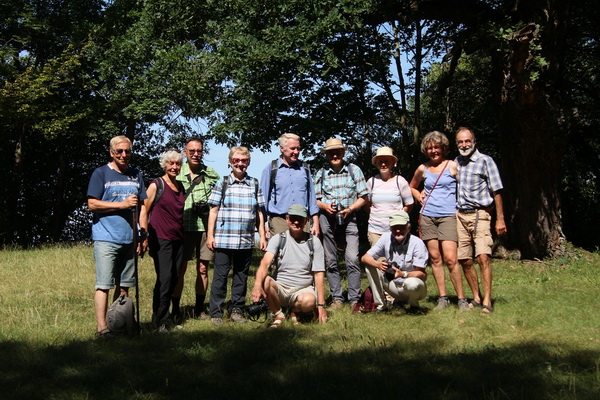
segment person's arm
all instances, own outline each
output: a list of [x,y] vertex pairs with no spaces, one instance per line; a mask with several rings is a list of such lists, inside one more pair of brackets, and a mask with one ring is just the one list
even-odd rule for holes
[[126,209],[136,207],[138,204],[138,196],[134,195],[130,195],[124,200],[120,202],[110,202],[97,199],[92,197],[88,197],[88,209],[93,212],[107,213]]
[[368,201],[368,195],[365,194],[364,196],[360,197],[351,205],[347,208],[342,210],[341,211],[344,216],[344,218],[346,218],[354,212],[358,210],[364,206]]
[[208,218],[207,235],[207,246],[211,251],[215,251],[215,230],[218,213],[220,206],[213,206],[210,210]]
[[388,265],[388,264],[386,260],[380,258],[377,260],[371,255],[369,253],[365,253],[361,259],[362,263],[366,264],[367,265],[378,269],[383,272],[387,271]]
[[313,214],[315,215],[312,215],[313,224],[311,230],[311,234],[316,236],[319,237],[320,233],[319,217],[318,214]]
[[264,251],[266,250],[267,242],[265,224],[264,219],[264,215],[259,207],[256,211],[257,215],[257,226],[260,239],[260,250]]
[[425,167],[422,163],[416,170],[411,181],[409,185],[414,199],[417,199],[421,205],[423,205],[425,194],[424,190],[420,191],[418,190],[420,186],[423,181]]
[[405,279],[411,277],[418,278],[424,281],[426,281],[426,272],[425,268],[419,267],[413,267],[416,269],[413,271],[403,271],[396,267],[392,267],[395,272],[395,273],[394,279],[400,278],[404,278]]
[[334,215],[336,212],[331,206],[331,204],[329,204],[325,203],[320,200],[317,200],[317,204],[320,210],[321,210],[325,212],[330,215]]
[[503,202],[501,194],[498,192],[494,192],[494,200],[496,211],[496,217],[495,230],[498,235],[503,235],[507,233],[507,230],[504,217],[503,206]]
[[251,294],[253,302],[257,302],[260,301],[261,297],[266,299],[267,295],[264,289],[264,282],[268,274],[269,267],[274,259],[275,254],[267,251],[264,255],[258,268],[256,274],[254,286]]
[[313,273],[316,291],[317,291],[317,297],[316,301],[317,305],[318,317],[319,322],[323,323],[327,322],[328,318],[326,310],[324,306],[325,302],[325,288],[324,277],[325,273],[322,271]]

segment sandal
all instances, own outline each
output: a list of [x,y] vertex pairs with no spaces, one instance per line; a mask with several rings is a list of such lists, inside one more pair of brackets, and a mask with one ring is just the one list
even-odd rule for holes
[[275,316],[274,319],[269,326],[269,328],[280,328],[285,320],[285,316]]
[[482,305],[481,303],[474,300],[472,300],[469,304],[469,308],[475,308],[482,307]]
[[484,314],[490,314],[495,311],[494,310],[492,306],[481,305],[482,308],[481,313]]
[[299,319],[295,313],[293,312],[291,312],[290,315],[290,319],[293,325],[299,325],[300,323]]

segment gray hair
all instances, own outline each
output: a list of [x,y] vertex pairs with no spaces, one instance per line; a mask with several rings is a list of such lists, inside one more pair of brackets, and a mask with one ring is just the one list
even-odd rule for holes
[[162,169],[165,169],[166,166],[168,161],[172,160],[176,160],[177,162],[182,163],[183,157],[183,155],[177,150],[175,150],[171,149],[173,150],[168,150],[163,153],[160,157],[159,159],[159,163]]
[[110,141],[110,151],[114,151],[117,145],[121,143],[128,143],[131,150],[132,146],[132,143],[130,139],[123,135],[113,137]]
[[281,147],[285,149],[287,145],[287,141],[290,139],[292,139],[296,140],[300,142],[300,136],[297,135],[293,133],[285,133],[281,135],[278,140],[280,147]]
[[437,131],[433,131],[426,134],[422,140],[421,145],[421,152],[425,155],[427,155],[427,144],[429,143],[438,144],[442,149],[444,157],[449,153],[449,141],[445,134],[441,132]]

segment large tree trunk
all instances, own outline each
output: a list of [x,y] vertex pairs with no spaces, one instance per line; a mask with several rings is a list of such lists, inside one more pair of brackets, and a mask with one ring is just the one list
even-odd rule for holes
[[[502,170],[506,189],[504,193],[509,231],[509,245],[520,249],[523,258],[537,258],[556,254],[564,251],[564,238],[562,227],[560,192],[561,162],[568,129],[562,113],[560,90],[561,86],[561,56],[564,50],[566,10],[562,0],[540,2],[537,9],[530,5],[523,11],[522,20],[533,21],[510,37],[512,51],[506,60],[500,101],[501,105],[500,132],[501,136]],[[548,63],[544,69],[536,66],[535,57],[542,57]],[[542,46],[538,53],[533,47],[536,41]],[[541,74],[534,80],[532,72]]]

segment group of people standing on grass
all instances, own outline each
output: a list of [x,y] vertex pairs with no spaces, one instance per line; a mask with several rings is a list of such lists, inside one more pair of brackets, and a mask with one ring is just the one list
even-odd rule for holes
[[[280,157],[265,166],[259,181],[246,173],[252,157],[247,148],[240,146],[231,148],[228,159],[231,173],[222,178],[202,161],[203,141],[193,137],[186,142],[183,154],[176,150],[167,150],[158,160],[166,173],[151,182],[146,190],[141,174],[128,165],[131,158],[131,141],[124,136],[117,136],[110,141],[111,162],[94,170],[88,190],[88,207],[94,212],[93,231],[96,283],[95,304],[98,336],[112,335],[106,323],[109,290],[116,286],[115,297],[134,286],[134,251],[141,255],[148,249],[154,261],[156,276],[153,298],[153,320],[160,333],[176,327],[183,314],[180,302],[186,268],[189,261],[196,259],[195,304],[191,316],[210,320],[214,326],[222,325],[225,311],[232,322],[247,322],[243,311],[246,301],[248,275],[257,231],[260,250],[265,252],[258,269],[251,297],[254,302],[265,300],[273,316],[270,327],[280,327],[288,317],[293,324],[315,318],[324,323],[328,318],[326,309],[339,309],[347,302],[355,308],[363,299],[361,285],[361,260],[364,265],[376,310],[383,311],[391,304],[408,304],[408,312],[419,311],[419,301],[427,297],[426,269],[429,258],[440,297],[436,309],[448,307],[449,301],[445,284],[444,262],[448,267],[460,311],[480,306],[483,312],[492,312],[490,259],[492,247],[491,212],[495,208],[496,234],[506,234],[501,195],[502,184],[493,159],[478,152],[473,131],[468,128],[459,128],[455,136],[460,156],[453,160],[448,160],[449,142],[445,134],[435,131],[423,137],[421,149],[429,161],[417,167],[410,184],[393,170],[398,160],[390,147],[379,148],[371,160],[380,173],[367,180],[359,167],[345,160],[346,147],[337,137],[327,140],[322,150],[328,162],[313,175],[308,165],[300,160],[301,138],[287,132],[279,138]],[[367,234],[371,248],[359,259],[359,229],[356,216],[359,210],[369,211]],[[420,203],[419,235],[411,234],[410,213],[415,199]],[[343,293],[338,257],[340,249],[344,254],[347,277],[347,299]],[[208,263],[215,258],[208,313],[205,306],[208,283]],[[459,262],[474,296],[470,304],[466,300]],[[148,231],[149,235],[134,242],[132,225],[137,223],[141,232]],[[231,304],[226,311],[227,279],[232,268]],[[473,265],[473,254],[480,266],[483,286],[483,297],[480,293],[478,275]],[[331,301],[326,303],[325,279],[329,285]]]

